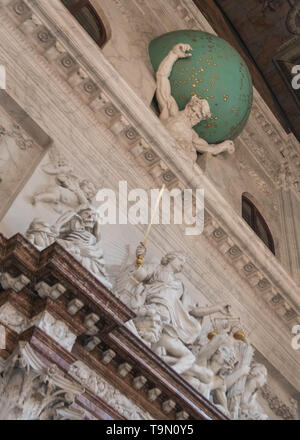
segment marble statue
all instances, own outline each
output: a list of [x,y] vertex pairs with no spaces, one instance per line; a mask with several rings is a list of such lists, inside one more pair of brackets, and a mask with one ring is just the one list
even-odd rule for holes
[[82,395],[85,390],[81,385],[62,376],[56,364],[48,365],[43,363],[29,343],[21,341],[12,354],[3,362],[0,365],[0,420],[64,420],[68,419],[77,420],[84,420],[85,413],[73,406],[76,397]]
[[162,61],[156,73],[157,90],[156,94],[160,110],[160,118],[162,122],[178,142],[189,157],[196,161],[197,157],[197,152],[202,153],[210,153],[213,155],[217,155],[223,152],[227,152],[231,154],[235,151],[234,143],[229,139],[219,144],[213,144],[209,145],[203,138],[202,140],[192,128],[202,121],[211,117],[210,107],[207,100],[199,98],[195,95],[191,97],[184,110],[180,111],[174,98],[171,94],[171,88],[169,78],[174,64],[178,59],[193,56],[188,52],[192,50],[191,46],[187,44],[177,44]]
[[[228,313],[228,304],[222,304],[210,307],[200,307],[199,305],[188,307],[185,300],[186,293],[183,282],[178,279],[175,275],[181,272],[186,261],[186,257],[178,252],[170,252],[163,257],[159,265],[144,264],[138,268],[134,268],[130,276],[135,280],[136,284],[133,290],[133,300],[131,304],[138,316],[136,324],[139,334],[152,344],[151,348],[180,374],[189,369],[194,362],[195,357],[187,345],[193,343],[200,333],[201,327],[199,320],[204,316],[219,312]],[[137,249],[137,256],[145,255],[145,248],[141,244]]]
[[34,219],[27,230],[26,236],[38,249],[43,249],[56,241],[62,246],[71,254],[88,270],[100,281],[111,290],[112,287],[105,268],[105,263],[101,241],[101,235],[98,221],[97,220],[97,213],[94,208],[87,206],[82,206],[76,211],[69,211],[60,216],[54,225],[52,226],[38,219]]
[[96,189],[92,182],[85,179],[81,179],[76,175],[74,173],[72,168],[62,156],[57,153],[52,152],[51,155],[49,152],[50,161],[41,168],[48,175],[54,177],[54,184],[48,186],[44,189],[33,196],[32,203],[36,204],[40,202],[52,205],[55,211],[62,212],[63,207],[76,208],[81,205],[90,203],[96,194]]
[[235,349],[238,359],[238,361],[232,373],[226,377],[227,398],[228,406],[229,411],[232,419],[238,419],[239,417],[240,407],[242,398],[245,391],[245,388],[247,377],[250,371],[250,367],[254,353],[253,347],[249,344],[243,341],[235,341]]
[[238,419],[243,420],[265,420],[269,418],[264,412],[257,400],[258,391],[264,386],[267,380],[267,370],[264,365],[259,363],[254,362],[251,364],[251,368],[249,374],[246,379],[245,388],[241,400],[239,412]]
[[203,347],[199,351],[191,368],[184,373],[184,378],[209,400],[210,397],[218,408],[228,416],[230,416],[228,409],[226,393],[226,377],[233,369],[236,359],[233,340],[228,334],[224,332],[215,336]]
[[236,420],[266,420],[268,417],[264,412],[257,400],[257,392],[265,385],[267,377],[267,371],[264,365],[253,362],[254,349],[249,343],[242,341],[235,340],[233,336],[234,332],[234,327],[228,331],[228,327],[215,336],[210,341],[195,352],[194,348],[198,344],[194,344],[192,350],[195,355],[195,362],[188,370],[184,372],[183,377],[202,394],[209,399],[226,415],[230,418]]
[[[131,331],[138,336],[158,355],[199,392],[212,402],[226,415],[232,419],[265,419],[266,417],[256,400],[256,391],[265,384],[267,372],[263,365],[252,363],[254,349],[249,343],[235,338],[236,334],[240,329],[240,325],[232,324],[233,318],[228,304],[218,304],[214,306],[202,307],[197,304],[192,305],[184,284],[176,275],[182,272],[187,259],[181,252],[169,252],[161,260],[160,264],[142,263],[141,267],[134,264],[128,267],[120,276],[122,280],[117,295],[124,303],[136,313],[136,318],[127,324]],[[216,313],[220,313],[224,316],[219,318],[217,333],[208,341],[207,335],[211,330],[211,320],[204,318]],[[136,256],[138,260],[146,255],[146,249],[141,243],[136,250]],[[127,282],[123,281],[126,276]]]

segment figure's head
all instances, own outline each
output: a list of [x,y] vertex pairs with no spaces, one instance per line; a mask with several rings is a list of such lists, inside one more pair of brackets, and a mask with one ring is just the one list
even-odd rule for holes
[[82,180],[80,183],[80,187],[83,192],[88,200],[91,201],[94,197],[96,193],[96,189],[93,183],[88,181],[89,180]]
[[211,113],[209,104],[207,100],[199,98],[198,96],[194,95],[193,95],[190,100],[187,104],[185,110],[185,112],[188,118],[191,122],[191,125],[194,126],[196,125],[203,120],[205,120],[209,118],[211,118]]
[[266,383],[267,379],[267,371],[266,367],[262,364],[254,362],[255,363],[252,363],[250,372],[248,376],[249,381],[250,380],[255,380],[256,382],[256,387],[261,387]]
[[142,339],[146,341],[151,344],[157,343],[161,336],[163,328],[162,321],[160,316],[155,309],[153,310],[149,310],[145,311],[145,315],[137,317],[134,322],[137,330]]
[[90,207],[86,208],[85,208],[78,212],[78,214],[81,218],[83,222],[84,227],[88,229],[93,229],[97,221],[97,212],[92,208],[88,208]]
[[211,359],[211,362],[220,365],[221,368],[224,375],[224,371],[228,371],[232,370],[236,361],[236,357],[233,348],[226,346],[228,345],[222,344],[216,351],[213,355]]
[[175,274],[181,272],[186,261],[186,257],[182,254],[179,252],[170,252],[163,257],[161,261],[161,265],[166,266],[170,266]]

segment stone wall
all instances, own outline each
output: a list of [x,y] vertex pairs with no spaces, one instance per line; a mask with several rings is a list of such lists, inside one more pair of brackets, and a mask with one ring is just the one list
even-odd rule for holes
[[7,114],[0,105],[0,140],[1,144],[0,151],[0,195],[1,205],[0,216],[6,213],[7,209],[14,200],[17,194],[29,178],[35,167],[38,163],[43,153],[43,149],[30,137],[18,123]]

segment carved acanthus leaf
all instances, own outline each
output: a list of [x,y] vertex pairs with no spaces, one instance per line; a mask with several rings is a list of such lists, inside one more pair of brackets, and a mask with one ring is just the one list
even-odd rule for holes
[[149,420],[154,418],[150,414],[140,408],[111,385],[104,379],[93,371],[82,362],[77,360],[70,368],[69,373],[70,375],[80,381],[84,387],[85,387],[101,398],[116,410],[127,419],[132,420],[142,420],[144,419]]
[[0,368],[1,372],[0,381],[0,416],[1,420],[56,420],[70,418],[82,419],[85,416],[83,412],[73,409],[72,405],[76,397],[84,392],[84,388],[73,382],[65,378],[60,374],[56,365],[48,367],[40,360],[30,345],[24,342],[20,342],[19,345],[13,353],[6,361],[2,361]]

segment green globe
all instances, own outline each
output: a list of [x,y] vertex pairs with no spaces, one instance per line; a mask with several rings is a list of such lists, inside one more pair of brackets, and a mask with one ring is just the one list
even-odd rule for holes
[[205,32],[194,30],[181,30],[165,34],[153,40],[149,46],[149,53],[152,65],[156,73],[161,62],[175,45],[179,43],[189,44],[192,48],[192,57],[176,60],[170,78],[171,92],[181,110],[183,110],[193,94],[209,102],[212,118],[201,122],[194,127],[199,136],[212,144],[221,142],[225,140],[234,140],[242,131],[249,117],[253,99],[253,91],[250,73],[244,61],[235,49],[224,40],[214,35]]

